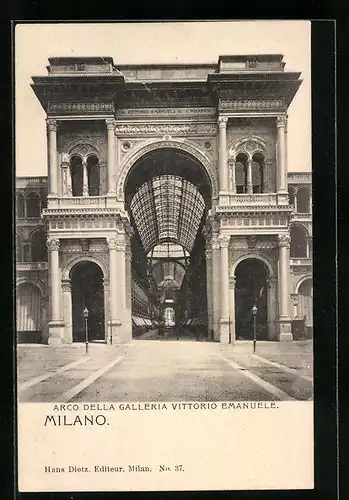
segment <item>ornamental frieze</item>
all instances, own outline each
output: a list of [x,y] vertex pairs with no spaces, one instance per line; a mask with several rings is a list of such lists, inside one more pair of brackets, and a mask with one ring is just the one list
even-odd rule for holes
[[255,227],[281,226],[287,226],[287,220],[285,216],[272,215],[254,216],[236,216],[224,217],[221,222],[223,227],[231,226],[238,227],[251,226]]
[[239,111],[237,110],[256,109],[281,109],[285,107],[283,99],[268,99],[270,100],[260,99],[237,100],[227,99],[221,99],[219,103],[219,109],[224,110],[232,110]]
[[217,133],[217,127],[215,123],[192,123],[188,124],[120,124],[115,126],[115,132],[117,136],[153,136],[176,135],[198,135],[215,136]]
[[105,113],[113,113],[115,108],[113,102],[106,103],[104,102],[95,102],[91,103],[81,102],[75,102],[61,103],[49,102],[48,107],[48,113],[66,114],[85,113],[94,113],[98,112]]

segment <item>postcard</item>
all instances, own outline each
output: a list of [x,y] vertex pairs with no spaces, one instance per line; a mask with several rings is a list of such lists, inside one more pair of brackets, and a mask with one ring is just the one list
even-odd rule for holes
[[312,203],[310,21],[231,21],[227,22],[153,22],[17,23],[15,30],[16,202],[16,307],[18,486],[19,492],[238,490],[314,489],[313,370]]

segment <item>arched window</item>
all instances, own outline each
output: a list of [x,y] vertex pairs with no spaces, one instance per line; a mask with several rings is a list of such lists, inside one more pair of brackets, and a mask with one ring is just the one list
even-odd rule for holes
[[16,193],[16,214],[18,218],[25,218],[25,204],[24,195],[21,193]]
[[28,194],[26,199],[27,215],[28,218],[40,218],[40,198],[38,194],[33,192]]
[[288,188],[289,204],[295,206],[295,188],[293,186],[289,186]]
[[71,157],[70,162],[71,183],[72,185],[72,196],[82,196],[83,192],[83,170],[82,161],[81,157],[75,155]]
[[236,190],[237,194],[246,193],[247,189],[247,155],[243,154],[244,153],[240,153],[236,156],[235,169],[235,174]]
[[33,235],[31,239],[31,260],[34,262],[44,262],[48,260],[46,242],[46,233],[41,230],[40,231],[36,231]]
[[253,193],[261,193],[263,192],[264,170],[264,166],[265,162],[264,157],[261,153],[256,153],[253,155],[252,162],[252,179]]
[[22,239],[18,233],[16,235],[16,261],[18,262],[22,262],[23,260],[23,244]]
[[297,194],[297,212],[300,213],[310,213],[310,192],[308,187],[302,187],[298,189]]
[[308,257],[308,250],[307,239],[308,235],[307,231],[303,226],[299,225],[293,225],[290,230],[291,241],[290,246],[290,256],[293,258],[301,258]]
[[31,258],[30,245],[29,243],[24,243],[22,247],[22,256],[23,262],[31,262]]
[[90,196],[99,196],[100,184],[100,171],[99,162],[97,157],[93,155],[88,157],[87,162],[88,184],[88,190]]

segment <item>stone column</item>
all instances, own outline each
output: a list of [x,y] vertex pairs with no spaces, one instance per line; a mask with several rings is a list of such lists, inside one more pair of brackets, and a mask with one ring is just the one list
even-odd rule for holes
[[119,345],[121,341],[120,334],[120,329],[121,323],[119,315],[120,313],[119,294],[118,293],[120,273],[121,270],[118,267],[118,261],[117,242],[116,238],[108,238],[107,241],[109,249],[109,263],[110,293],[109,302],[110,300],[109,313],[110,338],[112,344]]
[[223,235],[219,237],[220,249],[220,281],[221,297],[220,320],[220,343],[229,343],[229,296],[230,298],[229,289],[229,245],[230,237]]
[[295,189],[294,202],[294,212],[297,213],[298,213],[298,204],[297,199],[298,189]]
[[220,296],[221,292],[220,281],[220,248],[217,234],[212,236],[212,248],[212,308],[213,312],[212,316],[213,328],[214,336],[212,340],[219,341],[219,329],[220,307]]
[[88,183],[88,177],[87,166],[87,162],[86,158],[83,158],[82,164],[83,168],[83,196],[89,196]]
[[236,339],[235,318],[235,286],[236,280],[235,276],[231,276],[233,277],[229,277],[229,312],[230,328],[231,342],[233,343]]
[[276,276],[272,276],[267,279],[266,285],[267,283],[267,314],[268,340],[277,340],[276,328],[276,324],[277,296],[277,286],[278,280]]
[[62,344],[64,324],[61,317],[61,281],[59,261],[59,239],[48,239],[47,242],[48,251],[49,271],[50,297],[50,311],[49,334],[48,343],[54,345]]
[[291,329],[291,323],[289,311],[289,305],[290,289],[289,278],[290,264],[289,259],[290,237],[287,233],[278,236],[279,254],[279,340],[293,340]]
[[208,329],[208,339],[212,341],[211,333],[213,329],[213,311],[212,288],[212,251],[211,247],[210,242],[207,242],[206,245],[205,255],[206,259],[206,283],[207,305]]
[[125,331],[127,336],[130,341],[132,338],[132,255],[131,246],[128,236],[127,238],[128,240],[126,244],[125,255],[125,267],[126,275],[125,280],[126,278],[125,287],[125,300],[126,302],[125,307],[126,311],[125,320]]
[[106,119],[106,123],[108,136],[107,166],[108,168],[108,194],[114,196],[116,193],[116,175],[115,152],[115,119]]
[[63,339],[64,343],[73,343],[72,318],[72,302],[71,287],[71,283],[70,278],[66,280],[62,280],[62,284],[61,288],[63,297],[63,308],[64,330],[64,337]]
[[295,293],[291,295],[292,302],[293,304],[293,319],[297,318],[298,314],[298,305],[299,301],[298,299],[298,295],[299,294]]
[[230,163],[231,169],[231,189],[232,193],[236,194],[236,165],[235,158],[233,158]]
[[117,252],[118,282],[118,294],[119,314],[119,318],[122,324],[121,331],[121,340],[124,341],[132,339],[132,332],[131,325],[128,325],[126,321],[126,293],[127,289],[126,280],[126,246],[124,241],[119,241],[117,245]]
[[58,195],[58,182],[57,159],[57,120],[53,119],[47,119],[48,138],[49,152],[49,194],[53,196]]
[[282,115],[277,117],[277,137],[278,159],[278,164],[277,166],[279,183],[278,186],[278,192],[287,193],[287,175],[286,152],[286,136],[285,131],[287,120],[286,115]]
[[104,302],[104,307],[105,329],[105,337],[107,345],[112,343],[111,339],[111,335],[110,312],[110,295],[109,280],[107,279],[103,279]]
[[228,119],[227,117],[218,117],[219,133],[219,188],[221,192],[228,192],[228,178],[227,157],[226,134],[226,130]]
[[247,166],[247,192],[248,194],[252,194],[253,192],[252,171],[252,158],[249,157],[248,159]]

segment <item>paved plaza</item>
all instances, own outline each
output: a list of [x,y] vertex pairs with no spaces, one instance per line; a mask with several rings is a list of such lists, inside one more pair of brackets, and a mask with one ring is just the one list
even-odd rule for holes
[[130,401],[236,401],[311,400],[313,395],[312,370],[312,342],[258,342],[255,355],[252,351],[252,342],[240,341],[233,344],[220,344],[187,338],[183,339],[138,339],[124,345],[116,347],[100,343],[90,343],[88,356],[85,352],[85,345],[79,343],[57,347],[45,345],[17,345],[18,398],[19,402]]

